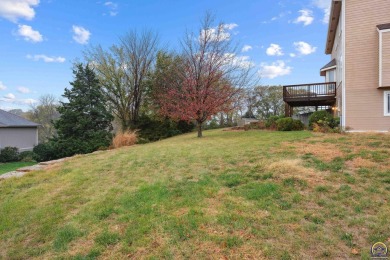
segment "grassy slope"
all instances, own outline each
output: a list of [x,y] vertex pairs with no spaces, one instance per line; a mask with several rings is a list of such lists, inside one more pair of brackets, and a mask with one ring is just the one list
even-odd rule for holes
[[367,258],[371,243],[388,239],[390,232],[388,223],[390,186],[390,137],[382,135],[314,135],[304,131],[287,133],[251,131],[247,132],[225,132],[215,130],[205,132],[206,138],[198,139],[192,134],[177,137],[154,143],[84,156],[78,156],[60,166],[55,166],[48,171],[28,174],[24,178],[0,181],[0,258],[24,259],[37,258],[92,259],[96,257],[114,259],[126,257],[141,258],[242,258],[246,257],[287,259],[294,258]]
[[18,169],[26,166],[30,166],[36,164],[36,162],[10,162],[12,163],[7,163],[1,164],[0,162],[0,175],[9,172],[14,171]]

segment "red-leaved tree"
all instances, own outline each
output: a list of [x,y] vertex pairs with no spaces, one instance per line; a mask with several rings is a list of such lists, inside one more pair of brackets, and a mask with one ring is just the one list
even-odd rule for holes
[[227,112],[234,108],[233,104],[238,95],[244,87],[248,86],[251,80],[252,63],[245,57],[241,57],[237,55],[237,46],[234,46],[231,40],[229,31],[235,26],[220,24],[215,27],[212,26],[213,20],[211,15],[207,14],[204,19],[198,35],[191,33],[187,33],[182,43],[183,53],[179,56],[180,66],[172,66],[173,71],[163,74],[161,84],[158,88],[157,101],[161,114],[179,120],[196,121],[198,130],[198,137],[202,137],[202,125],[213,116],[221,112]]

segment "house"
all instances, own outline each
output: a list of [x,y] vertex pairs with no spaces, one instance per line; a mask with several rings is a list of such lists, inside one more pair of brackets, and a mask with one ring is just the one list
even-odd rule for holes
[[254,118],[241,118],[237,120],[237,125],[241,127],[245,125],[248,125],[253,122],[258,122],[260,121]]
[[325,51],[330,57],[330,62],[320,69],[320,75],[325,77],[325,83],[293,85],[284,86],[284,100],[286,104],[285,114],[290,117],[293,113],[293,107],[310,106],[331,108],[335,116],[340,116],[342,128],[352,132],[371,131],[386,132],[390,131],[390,6],[390,2],[386,0],[331,0],[331,7]]
[[9,146],[13,147],[17,147],[21,151],[32,150],[34,146],[38,144],[38,128],[39,124],[29,121],[23,118],[0,109],[0,149]]

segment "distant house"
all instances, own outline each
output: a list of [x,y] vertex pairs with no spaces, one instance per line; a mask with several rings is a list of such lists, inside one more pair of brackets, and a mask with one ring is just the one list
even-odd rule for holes
[[241,118],[237,120],[239,121],[237,122],[238,126],[243,127],[241,126],[247,125],[253,122],[258,122],[260,121],[254,118]]
[[339,116],[341,120],[341,126],[345,129],[352,131],[378,131],[383,132],[390,131],[390,4],[389,0],[331,0],[331,6],[325,52],[329,57],[331,61],[320,69],[320,75],[325,77],[325,83],[304,84],[284,86],[283,95],[286,106],[285,112],[286,116],[292,116],[295,107],[308,106],[315,106],[316,108],[331,109],[335,116]]
[[15,147],[19,148],[19,151],[23,151],[32,150],[34,146],[38,144],[38,128],[39,124],[32,122],[21,117],[5,111],[0,109],[0,149],[8,146]]

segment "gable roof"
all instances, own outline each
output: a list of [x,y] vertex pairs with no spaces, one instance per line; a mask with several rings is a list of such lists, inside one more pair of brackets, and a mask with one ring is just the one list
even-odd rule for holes
[[327,54],[331,54],[332,52],[334,42],[336,34],[337,27],[339,22],[341,12],[342,2],[339,0],[330,0],[332,1],[331,5],[331,9],[329,19],[328,31],[327,36],[326,46],[325,53]]
[[0,127],[4,128],[5,127],[37,127],[40,125],[36,123],[35,123],[16,115],[5,111],[0,109]]
[[328,63],[320,69],[320,74],[321,76],[325,76],[326,75],[326,71],[336,67],[336,59],[334,59]]

